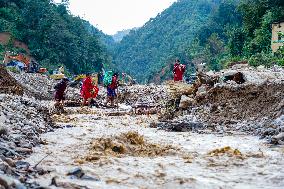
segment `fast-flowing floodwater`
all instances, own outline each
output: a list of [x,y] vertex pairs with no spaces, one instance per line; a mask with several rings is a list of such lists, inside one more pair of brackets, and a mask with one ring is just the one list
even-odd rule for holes
[[[32,166],[49,153],[53,153],[42,161],[39,166],[52,172],[34,179],[43,186],[49,186],[52,178],[56,176],[58,183],[62,183],[62,187],[68,188],[72,186],[63,184],[73,183],[82,188],[85,186],[88,188],[199,188],[243,188],[284,188],[284,148],[280,146],[276,147],[272,147],[268,145],[263,141],[253,136],[239,135],[229,136],[209,134],[200,134],[188,132],[184,133],[170,132],[149,128],[149,124],[157,119],[156,116],[132,116],[128,115],[120,116],[106,116],[103,112],[107,110],[94,109],[92,114],[85,114],[75,113],[62,117],[57,118],[58,125],[68,125],[62,129],[58,129],[53,132],[47,133],[41,136],[48,143],[34,149],[34,152],[27,160]],[[171,145],[173,153],[169,153],[165,155],[158,155],[154,157],[124,155],[121,157],[109,155],[103,156],[94,161],[84,161],[90,152],[91,142],[98,138],[107,138],[113,136],[117,136],[130,131],[136,131],[142,136],[147,143],[155,144],[163,146]],[[92,179],[79,179],[65,175],[71,170],[77,167],[81,167],[86,175]],[[209,153],[214,150],[223,148],[227,146],[231,147],[228,151]]]

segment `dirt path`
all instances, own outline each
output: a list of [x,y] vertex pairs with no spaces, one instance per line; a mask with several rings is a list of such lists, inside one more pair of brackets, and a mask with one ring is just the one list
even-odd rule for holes
[[[167,132],[160,130],[148,128],[149,123],[157,118],[154,116],[129,116],[111,117],[100,114],[85,115],[83,114],[73,114],[66,117],[65,122],[60,125],[67,125],[64,129],[58,129],[52,133],[46,133],[41,137],[47,141],[47,145],[43,145],[34,149],[35,153],[26,160],[32,165],[36,164],[40,159],[50,152],[53,153],[41,163],[40,167],[50,170],[50,174],[44,175],[35,180],[47,187],[51,182],[52,177],[57,176],[57,181],[61,183],[72,183],[90,188],[284,188],[284,152],[283,147],[270,148],[256,137],[248,136],[219,136],[207,134],[185,133],[179,133]],[[92,161],[84,161],[90,152],[91,143],[94,139],[111,137],[113,135],[117,136],[130,131],[137,131],[144,139],[148,144],[158,144],[162,146],[166,146],[171,145],[173,148],[166,155],[162,154],[155,157],[144,157],[125,155],[121,157],[103,155],[97,159]],[[87,176],[91,177],[91,179],[75,179],[65,174],[76,167],[81,167]],[[227,148],[219,151],[212,152],[212,150],[222,148],[230,145],[231,149]],[[103,110],[94,110],[94,112],[99,112]]]

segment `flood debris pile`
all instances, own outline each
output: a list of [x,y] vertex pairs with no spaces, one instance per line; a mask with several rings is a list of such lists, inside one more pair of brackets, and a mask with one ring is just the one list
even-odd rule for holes
[[223,133],[230,133],[234,131],[261,136],[269,141],[273,143],[282,143],[284,123],[284,72],[283,68],[277,67],[266,69],[262,67],[252,68],[245,65],[235,65],[232,69],[224,70],[217,72],[198,73],[198,79],[193,85],[189,85],[180,83],[168,83],[168,91],[172,98],[168,102],[166,107],[160,117],[161,123],[155,124],[167,130],[180,131],[191,130],[191,122],[188,118],[188,116],[195,120],[203,124],[202,128],[212,132]]
[[[280,69],[276,72],[269,70],[250,70],[253,68],[247,68],[247,69],[235,71],[223,71],[219,73],[220,82],[216,84],[201,97],[196,98],[200,105],[209,104],[210,106],[211,115],[214,115],[214,112],[218,114],[217,116],[224,120],[225,117],[238,120],[258,119],[262,117],[275,118],[283,114],[282,110],[284,93],[284,70]],[[234,76],[240,72],[245,82],[238,84],[234,81],[229,82],[224,78]]]
[[[4,155],[10,157],[14,157],[18,155],[16,154],[25,155],[31,153],[34,146],[41,143],[40,134],[52,130],[52,123],[49,114],[48,107],[38,101],[31,99],[19,96],[15,96],[3,94],[0,94],[0,115],[1,119],[0,123],[1,129],[1,139],[2,145],[6,147],[11,150],[4,150],[2,151]],[[12,151],[17,153],[11,153]]]
[[20,188],[24,188],[21,182],[25,183],[28,176],[43,174],[44,171],[36,168],[32,168],[29,163],[23,161],[21,160],[33,152],[33,147],[39,144],[44,144],[39,134],[54,130],[51,121],[47,105],[35,100],[36,99],[19,96],[15,96],[6,94],[0,94],[0,150],[1,154],[0,159],[0,173],[12,176],[15,178],[7,176],[0,176],[0,185],[5,186],[8,188],[13,188],[12,186]]
[[119,101],[124,103],[127,105],[133,105],[141,103],[146,103],[156,105],[160,105],[162,101],[168,98],[166,89],[164,86],[148,85],[135,85],[131,86],[123,87],[119,88],[120,92],[119,97]]
[[168,81],[167,83],[166,81],[166,86],[167,92],[168,92],[172,99],[181,98],[183,96],[188,95],[192,95],[195,91],[195,89],[193,85],[188,84],[181,82]]
[[154,157],[161,156],[174,155],[178,153],[178,149],[170,145],[161,145],[150,143],[145,141],[144,137],[136,132],[127,132],[120,135],[106,138],[100,138],[93,140],[91,144],[90,153],[86,158],[87,161],[95,161],[100,159],[100,157],[108,156],[123,157],[127,156],[144,157]]
[[[218,128],[223,130],[238,130],[250,134],[259,135],[271,142],[274,135],[277,135],[283,132],[283,122],[280,120],[284,113],[284,70],[280,68],[276,69],[253,69],[249,67],[243,70],[231,71],[229,75],[226,71],[220,72],[220,79],[225,75],[230,76],[231,74],[242,73],[242,76],[245,82],[239,84],[234,81],[229,82],[222,80],[202,96],[198,96],[197,101],[199,105],[199,116],[204,120],[206,124],[211,126],[211,128]],[[274,120],[279,120],[278,122]]]
[[23,87],[19,84],[17,82],[14,78],[10,76],[10,75],[4,67],[0,65],[0,93],[6,93],[11,94],[22,95],[23,93]]
[[181,121],[177,119],[164,121],[161,121],[157,123],[151,123],[150,126],[151,128],[155,128],[162,129],[167,131],[178,132],[190,132],[188,131],[194,132],[198,132],[198,133],[204,129],[204,125],[202,123],[191,117],[187,119],[185,118],[187,117],[183,116]]
[[[53,98],[54,91],[54,87],[58,81],[51,79],[46,75],[35,73],[17,73],[9,72],[17,81],[17,82],[21,84],[24,88],[25,93],[29,96],[33,96],[37,99],[42,100],[52,100]],[[78,88],[72,87],[68,87],[66,95],[66,99],[76,101],[80,100],[80,89]]]

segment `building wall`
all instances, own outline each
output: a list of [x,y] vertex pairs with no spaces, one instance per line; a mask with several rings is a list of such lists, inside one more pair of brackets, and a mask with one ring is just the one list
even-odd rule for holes
[[282,32],[284,35],[284,22],[281,22],[277,23],[273,23],[272,26],[272,42],[271,47],[273,52],[276,52],[279,48],[279,47],[283,45],[284,38],[283,36],[281,40],[280,38],[281,41],[282,39],[282,43],[279,41],[279,35],[278,37],[278,32]]

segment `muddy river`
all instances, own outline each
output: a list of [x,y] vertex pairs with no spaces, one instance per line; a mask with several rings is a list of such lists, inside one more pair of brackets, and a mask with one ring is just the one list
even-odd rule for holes
[[[284,188],[284,150],[282,146],[274,147],[270,146],[255,136],[238,135],[230,136],[207,134],[167,132],[153,128],[149,128],[149,124],[158,118],[154,116],[132,116],[128,115],[120,116],[106,116],[106,110],[93,109],[91,114],[71,113],[63,117],[56,117],[57,123],[61,128],[49,133],[42,135],[42,139],[46,141],[46,145],[42,145],[34,149],[34,153],[26,160],[33,166],[41,159],[51,152],[38,166],[51,172],[33,180],[35,180],[43,186],[56,187],[50,186],[52,178],[56,178],[59,187],[66,188],[163,188],[251,188]],[[128,139],[124,139],[126,133],[138,133],[142,143],[129,139],[130,148],[127,143]],[[67,173],[79,167],[83,170],[85,177],[79,178]],[[117,147],[109,146],[114,151],[108,151],[102,148],[106,147],[106,141]],[[153,147],[158,149],[155,151],[150,151]],[[102,147],[95,146],[102,145]]]

